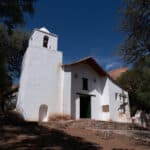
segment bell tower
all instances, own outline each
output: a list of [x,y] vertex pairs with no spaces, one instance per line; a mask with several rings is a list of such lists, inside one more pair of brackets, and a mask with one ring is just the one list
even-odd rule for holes
[[55,50],[55,52],[58,48],[58,36],[55,34],[51,33],[44,27],[43,27],[39,29],[35,29],[32,34],[29,40],[29,46],[37,47],[46,48],[49,50]]
[[61,95],[62,89],[61,85],[62,79],[62,54],[58,49],[58,36],[54,34],[49,32],[46,28],[42,27],[42,28],[34,30],[30,37],[28,47],[26,51],[23,59],[21,76],[20,81],[20,85],[17,103],[17,110],[21,113],[25,120],[32,121],[47,121],[49,116],[55,114],[59,114],[61,111]]

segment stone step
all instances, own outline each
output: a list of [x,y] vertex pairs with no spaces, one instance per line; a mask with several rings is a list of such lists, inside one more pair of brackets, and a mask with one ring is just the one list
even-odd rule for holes
[[91,129],[89,128],[94,129],[100,129],[117,130],[141,130],[145,129],[144,130],[146,129],[141,127],[135,125],[135,124],[128,123],[124,123],[110,122],[103,121],[91,120],[84,119],[82,120],[76,120],[60,121],[51,121],[48,123],[46,124],[50,127],[57,127],[55,126],[62,128],[60,127],[67,128],[86,128]]

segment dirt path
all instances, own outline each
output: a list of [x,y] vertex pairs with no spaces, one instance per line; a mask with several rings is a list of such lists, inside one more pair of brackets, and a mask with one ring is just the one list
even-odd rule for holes
[[140,142],[135,140],[131,137],[130,137],[123,135],[113,133],[108,131],[106,132],[101,132],[101,131],[97,133],[90,130],[78,129],[66,129],[65,131],[66,133],[71,135],[74,136],[82,137],[85,140],[96,144],[101,146],[103,150],[149,150],[149,145],[145,145],[140,143]]
[[13,123],[8,121],[0,120],[0,150],[149,150],[150,145],[146,145],[146,144],[132,138],[124,135],[120,135],[112,132],[105,132],[99,131],[99,132],[86,129],[73,128],[69,128],[53,127],[53,128],[45,126],[39,126],[38,124],[34,123],[21,123],[13,122]]

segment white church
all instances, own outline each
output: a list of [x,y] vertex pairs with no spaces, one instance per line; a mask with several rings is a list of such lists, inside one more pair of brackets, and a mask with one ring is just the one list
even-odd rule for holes
[[50,117],[57,115],[68,116],[72,119],[77,119],[88,118],[98,120],[108,121],[123,122],[130,122],[130,112],[128,92],[119,87],[115,82],[102,68],[95,60],[94,58],[90,57],[84,58],[78,61],[68,64],[63,64],[63,56],[62,52],[58,51],[58,36],[54,34],[49,32],[45,27],[39,29],[35,29],[30,37],[28,47],[25,53],[22,64],[22,70],[21,74],[19,91],[17,101],[17,105],[16,109],[23,117],[27,121],[40,121],[47,122]]

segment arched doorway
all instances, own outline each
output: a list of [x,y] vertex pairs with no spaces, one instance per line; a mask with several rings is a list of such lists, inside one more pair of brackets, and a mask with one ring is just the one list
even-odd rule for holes
[[47,121],[47,116],[48,106],[46,104],[42,104],[41,106],[40,104],[39,113],[39,122],[43,122]]

